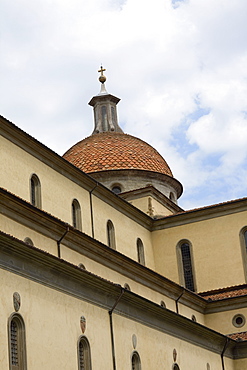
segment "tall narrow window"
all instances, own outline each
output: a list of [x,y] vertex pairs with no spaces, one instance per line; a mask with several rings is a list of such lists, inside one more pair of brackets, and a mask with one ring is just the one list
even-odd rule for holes
[[142,240],[139,237],[137,240],[137,250],[138,262],[143,265],[145,265],[145,263],[144,248]]
[[131,362],[132,360],[132,365],[131,369],[134,370],[141,370],[141,363],[139,354],[136,352],[134,352],[132,356]]
[[114,107],[111,107],[111,113],[113,125],[115,126],[116,122],[116,113]]
[[40,181],[37,175],[33,174],[31,177],[30,182],[30,198],[31,204],[37,207],[41,208],[41,186]]
[[25,327],[24,322],[22,318],[19,314],[15,314],[10,318],[8,327],[9,337],[9,356],[10,370],[26,370],[26,355],[25,332]]
[[175,196],[173,192],[170,192],[169,197],[170,200],[174,202],[176,202],[176,200]]
[[91,370],[91,356],[89,343],[86,337],[85,336],[81,336],[78,341],[78,369],[81,370]]
[[114,226],[111,220],[108,220],[107,223],[107,242],[109,247],[113,249],[117,249],[116,248],[115,233]]
[[107,114],[106,106],[102,106],[101,109],[102,125],[103,131],[105,131],[103,132],[108,131],[108,127]]
[[247,254],[247,230],[245,230],[244,234],[245,248]]
[[81,231],[82,229],[81,214],[81,210],[79,202],[75,199],[74,199],[72,203],[72,225],[76,228]]
[[180,262],[179,264],[181,267],[182,282],[184,286],[188,289],[192,291],[195,291],[195,281],[194,277],[192,260],[191,245],[187,242],[182,242],[179,246],[179,254]]
[[247,280],[247,226],[245,226],[241,229],[240,234],[240,239],[242,255],[243,263],[243,267],[245,275],[246,282]]

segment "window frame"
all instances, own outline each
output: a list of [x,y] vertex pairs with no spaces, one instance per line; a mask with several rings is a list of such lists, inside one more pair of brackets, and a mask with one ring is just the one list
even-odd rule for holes
[[104,132],[108,131],[108,122],[107,111],[107,107],[106,105],[102,105],[101,108],[101,117],[102,127],[102,131]]
[[245,280],[247,283],[247,226],[244,226],[240,231],[240,241],[242,256],[243,268],[244,270]]
[[[9,317],[8,322],[8,340],[9,362],[9,369],[12,370],[26,370],[27,368],[26,351],[26,334],[25,325],[24,321],[22,317],[19,313],[14,313]],[[14,321],[17,326],[17,348],[19,360],[19,364],[17,365],[12,364],[12,343],[11,326]]]
[[106,225],[107,233],[107,245],[112,249],[116,250],[116,245],[115,228],[113,223],[109,218]]
[[79,202],[75,197],[72,201],[71,205],[72,221],[72,226],[80,231],[82,231],[82,222],[81,211],[81,207]]
[[41,208],[42,203],[41,200],[41,183],[39,177],[34,173],[33,173],[30,178],[30,203],[34,206],[38,208]]
[[115,184],[115,183],[111,186],[111,190],[114,194],[118,195],[123,191],[122,189],[122,185],[121,185],[118,183]]
[[[92,368],[91,357],[91,353],[89,341],[85,335],[81,335],[78,339],[77,344],[78,364],[78,370],[91,370]],[[80,345],[83,341],[84,348],[83,350],[85,351],[84,356],[85,357],[84,360],[85,364],[82,369],[81,364],[81,358]]]
[[174,192],[171,191],[169,194],[169,199],[174,203],[178,202],[177,201],[176,197],[174,193]]
[[139,238],[138,237],[136,242],[137,250],[137,255],[138,263],[139,263],[144,266],[146,265],[145,260],[145,256],[144,245],[141,239]]
[[[139,353],[137,351],[133,351],[131,357],[131,370],[141,370],[141,361]],[[135,358],[138,362],[134,364],[133,365],[133,360]],[[132,366],[134,365],[135,367]]]
[[[194,263],[192,245],[190,241],[186,239],[184,239],[179,241],[176,248],[177,252],[178,265],[179,279],[180,284],[185,287],[185,288],[194,292],[198,291],[197,290],[196,285],[196,281]],[[185,271],[185,267],[183,259],[182,250],[182,246],[184,245],[188,245],[190,254],[191,275],[193,285],[193,289],[189,288],[187,281],[186,283]]]
[[33,240],[29,237],[25,237],[24,242],[29,245],[32,246],[34,246]]

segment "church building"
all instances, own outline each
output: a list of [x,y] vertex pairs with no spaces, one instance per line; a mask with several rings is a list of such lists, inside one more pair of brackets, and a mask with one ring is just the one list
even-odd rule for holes
[[0,163],[1,167],[0,186],[0,268],[1,286],[0,309],[0,368],[12,370],[188,370],[247,370],[247,198],[239,199],[192,210],[183,210],[178,203],[183,191],[182,184],[176,179],[164,158],[149,144],[138,138],[124,133],[118,122],[117,105],[120,99],[106,91],[104,70],[101,66],[99,79],[101,91],[88,102],[94,113],[94,127],[91,135],[75,144],[61,157],[0,115]]

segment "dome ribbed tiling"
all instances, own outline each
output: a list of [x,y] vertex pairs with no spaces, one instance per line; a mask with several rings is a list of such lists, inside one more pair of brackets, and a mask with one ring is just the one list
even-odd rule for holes
[[119,133],[104,132],[98,134],[92,135],[79,142],[69,149],[63,156],[63,157],[77,167],[87,173],[90,173],[109,170],[136,169],[161,173],[169,176],[173,176],[171,171],[168,165],[162,156],[151,146],[142,140],[127,134]]

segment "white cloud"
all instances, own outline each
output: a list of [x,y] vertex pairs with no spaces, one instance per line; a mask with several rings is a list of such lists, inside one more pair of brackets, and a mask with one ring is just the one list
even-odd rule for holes
[[225,196],[229,198],[247,195],[246,177],[247,101],[247,51],[246,47],[247,3],[241,0],[193,0],[172,2],[168,0],[128,0],[124,1],[102,0],[42,0],[16,2],[14,7],[9,0],[2,0],[0,22],[1,26],[0,95],[1,113],[42,142],[61,154],[77,141],[90,134],[93,128],[93,119],[91,107],[86,106],[91,97],[99,92],[100,87],[97,81],[97,70],[101,62],[107,69],[107,90],[123,99],[119,104],[119,118],[126,132],[140,137],[152,144],[165,156],[175,175],[185,186],[183,205],[190,207],[220,200]]

